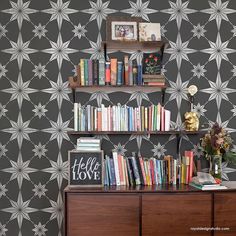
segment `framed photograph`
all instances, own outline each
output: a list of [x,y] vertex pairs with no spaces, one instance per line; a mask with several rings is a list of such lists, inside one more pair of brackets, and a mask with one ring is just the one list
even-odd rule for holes
[[107,41],[138,41],[138,22],[142,21],[141,20],[140,18],[130,17],[129,18],[125,17],[108,17],[107,19],[107,23],[106,27],[107,27],[106,33],[106,37]]
[[75,188],[78,187],[102,187],[103,185],[103,172],[104,170],[103,165],[104,155],[102,150],[100,151],[83,151],[73,150],[68,152],[69,168],[69,178],[68,183],[69,187]]
[[160,27],[160,23],[139,23],[139,41],[161,41],[161,34]]

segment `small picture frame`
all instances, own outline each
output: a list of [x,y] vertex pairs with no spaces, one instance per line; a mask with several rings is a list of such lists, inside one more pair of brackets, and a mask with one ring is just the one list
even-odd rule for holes
[[160,23],[147,23],[141,22],[143,23],[139,23],[139,41],[161,41],[161,34],[160,27]]
[[68,183],[69,187],[73,188],[80,187],[103,187],[104,183],[103,181],[104,175],[103,177],[104,167],[104,154],[102,150],[100,151],[86,151],[72,150],[68,152],[69,168],[69,176]]
[[131,42],[138,41],[138,22],[142,21],[141,20],[140,18],[132,17],[126,18],[128,17],[109,17],[107,18],[107,22],[106,29],[107,27],[106,33],[106,37],[107,41],[122,41]]

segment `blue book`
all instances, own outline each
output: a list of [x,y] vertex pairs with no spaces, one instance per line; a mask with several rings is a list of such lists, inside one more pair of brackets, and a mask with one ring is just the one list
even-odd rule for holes
[[111,183],[111,174],[110,165],[109,156],[106,156],[106,160],[107,172],[108,184],[110,187]]
[[113,158],[109,158],[110,163],[111,177],[111,185],[116,185],[116,180],[115,171],[114,162]]
[[123,83],[123,62],[119,61],[118,62],[118,70],[117,68],[118,72],[117,81],[117,85],[122,85]]
[[105,186],[108,185],[107,178],[107,170],[106,159],[104,159],[104,184]]
[[138,77],[137,75],[138,79],[138,85],[142,85],[143,84],[142,77],[142,65],[138,65]]

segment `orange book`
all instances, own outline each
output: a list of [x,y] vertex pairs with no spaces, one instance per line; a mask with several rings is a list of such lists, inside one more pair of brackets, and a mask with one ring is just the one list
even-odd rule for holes
[[102,131],[102,113],[101,108],[98,108],[97,111],[97,129],[98,131]]
[[188,177],[188,181],[191,182],[193,174],[193,163],[194,165],[193,160],[193,151],[185,151],[185,154],[184,155],[189,158],[189,168]]
[[110,60],[111,64],[111,80],[110,78],[111,82],[111,85],[116,85],[117,81],[117,58],[113,58]]
[[129,85],[129,60],[128,55],[125,55],[124,58],[124,79],[125,85]]
[[111,73],[110,66],[110,62],[106,62],[105,65],[105,83],[108,85],[110,85],[111,81]]
[[125,185],[124,173],[122,172],[124,172],[122,160],[123,158],[124,157],[119,154],[118,155],[118,165],[119,171],[120,181],[120,185]]

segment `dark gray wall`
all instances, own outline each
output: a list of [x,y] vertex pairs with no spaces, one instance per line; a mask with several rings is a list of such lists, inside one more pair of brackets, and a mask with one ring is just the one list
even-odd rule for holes
[[[73,148],[73,141],[66,133],[72,126],[72,110],[71,95],[67,87],[67,77],[73,74],[74,67],[81,57],[99,58],[100,41],[105,39],[105,19],[107,15],[129,15],[142,16],[144,20],[161,23],[163,38],[170,40],[170,46],[166,51],[164,58],[164,70],[169,86],[165,104],[172,112],[173,126],[181,126],[183,114],[189,109],[186,90],[189,85],[196,84],[200,90],[195,99],[195,109],[201,114],[200,123],[205,127],[216,121],[229,130],[235,139],[236,103],[236,85],[235,81],[236,69],[236,2],[216,0],[209,1],[153,0],[121,1],[114,0],[110,1],[100,0],[94,1],[80,0],[64,1],[33,0],[28,2],[21,0],[1,0],[0,7],[0,164],[0,235],[21,235],[25,236],[36,235],[61,235],[63,212],[62,191],[67,183],[67,151]],[[164,154],[176,154],[176,137],[142,136],[103,136],[103,147],[108,154],[112,148],[127,155],[134,151],[139,152],[146,157],[155,156],[160,157]],[[77,100],[85,104],[90,103],[95,105],[99,103],[112,104],[120,103],[134,106],[141,103],[147,105],[160,101],[160,94],[128,93],[111,93],[82,93],[77,95]],[[193,149],[197,157],[201,156],[197,145],[200,137],[184,137],[181,149]],[[223,167],[223,179],[236,179],[236,168],[224,162]],[[140,57],[137,53],[128,51],[135,59]],[[97,14],[99,5],[102,14]],[[61,48],[62,52],[57,51]]]

